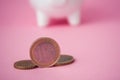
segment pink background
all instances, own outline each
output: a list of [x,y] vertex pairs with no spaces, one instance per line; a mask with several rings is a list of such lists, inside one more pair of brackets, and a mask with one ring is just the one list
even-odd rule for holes
[[[0,80],[120,80],[120,0],[84,0],[84,3],[82,7],[82,24],[79,26],[72,27],[67,25],[66,21],[52,21],[52,23],[50,27],[44,28],[42,29],[37,26],[36,23],[35,15],[33,10],[30,6],[28,2],[28,0],[0,0],[0,69],[1,67],[0,74]],[[29,54],[29,50],[31,45],[34,41],[43,36],[45,36],[50,37],[56,40],[59,44],[61,48],[61,54],[68,54],[73,56],[77,60],[73,64],[65,66],[49,68],[39,68],[31,70],[18,70],[13,67],[13,63],[16,61],[24,59],[30,59]]]

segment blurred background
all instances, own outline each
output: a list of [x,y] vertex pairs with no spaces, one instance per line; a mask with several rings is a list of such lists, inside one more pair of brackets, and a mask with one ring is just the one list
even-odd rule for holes
[[[30,7],[29,2],[28,0],[0,0],[0,25],[14,25],[12,24],[21,25],[34,25],[35,27],[36,23],[35,15],[32,8]],[[120,1],[118,0],[84,0],[84,2],[82,6],[82,23],[85,24],[93,22],[101,21],[102,20],[116,18],[120,17]],[[12,21],[11,19],[12,17]]]

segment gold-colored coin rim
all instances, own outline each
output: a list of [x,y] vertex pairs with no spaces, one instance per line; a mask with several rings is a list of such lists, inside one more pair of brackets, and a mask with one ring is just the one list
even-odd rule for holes
[[[42,37],[42,38],[37,39],[32,45],[30,49],[30,56],[32,60],[33,63],[40,67],[49,67],[54,65],[54,63],[55,65],[58,60],[59,60],[60,56],[60,48],[57,42],[54,40],[50,38],[46,37]],[[56,53],[56,58],[52,61],[51,62],[51,63],[46,64],[38,62],[35,57],[34,54],[34,49],[40,44],[44,42],[48,42],[52,44],[55,48],[56,50],[55,49]]]

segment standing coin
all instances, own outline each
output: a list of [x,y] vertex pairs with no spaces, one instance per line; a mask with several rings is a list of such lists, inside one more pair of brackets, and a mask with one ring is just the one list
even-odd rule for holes
[[30,50],[30,56],[34,64],[35,64],[40,67],[49,67],[54,65],[58,60],[60,56],[60,50],[59,46],[56,41],[50,38],[46,37],[43,37],[34,42]]

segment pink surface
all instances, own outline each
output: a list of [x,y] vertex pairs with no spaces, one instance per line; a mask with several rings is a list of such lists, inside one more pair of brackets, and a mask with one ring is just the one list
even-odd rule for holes
[[[58,25],[61,23],[65,23],[63,22],[58,23],[57,21],[53,21],[53,25],[51,25],[51,27],[41,29],[36,26],[36,24],[35,15],[33,11],[30,7],[27,0],[0,0],[0,54],[0,68],[1,66],[0,75],[0,80],[120,80],[120,17],[120,1],[118,0],[85,0],[83,5],[82,14],[83,14],[82,19],[82,23],[80,26],[76,27],[71,27],[66,24],[62,25]],[[68,54],[74,56],[76,60],[73,64],[65,66],[49,68],[39,68],[32,70],[28,70],[24,71],[22,70],[18,70],[13,67],[13,63],[18,60],[26,59],[30,59],[29,55],[29,51],[30,47],[35,40],[43,36],[45,36],[50,37],[56,40],[59,44],[61,48],[61,54]]]

